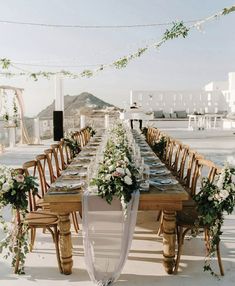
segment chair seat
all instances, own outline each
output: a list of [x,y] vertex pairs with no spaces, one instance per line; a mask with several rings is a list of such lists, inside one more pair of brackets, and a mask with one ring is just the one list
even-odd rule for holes
[[45,225],[53,225],[58,223],[58,216],[55,214],[48,212],[38,211],[34,211],[36,212],[31,212],[26,215],[26,221],[30,227],[30,225],[38,225],[40,226]]
[[36,205],[38,208],[49,210],[50,208],[50,204],[46,202],[45,202],[43,198],[39,199],[38,198]]

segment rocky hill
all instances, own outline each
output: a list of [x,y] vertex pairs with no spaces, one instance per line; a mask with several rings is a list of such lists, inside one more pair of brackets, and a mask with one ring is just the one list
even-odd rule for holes
[[[77,114],[79,114],[78,115],[82,113],[89,114],[95,111],[102,110],[107,108],[111,108],[116,109],[116,107],[100,99],[89,93],[85,92],[82,93],[76,96],[72,96],[66,95],[64,98],[64,115],[67,116],[71,116]],[[52,104],[51,104],[43,110],[38,114],[38,117],[42,118],[43,117],[51,117],[53,116],[53,112],[55,109],[55,102],[54,100]]]

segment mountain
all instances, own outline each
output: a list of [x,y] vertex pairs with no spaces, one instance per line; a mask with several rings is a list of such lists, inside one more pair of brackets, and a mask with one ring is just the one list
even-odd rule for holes
[[[66,116],[70,116],[76,114],[85,113],[83,114],[91,113],[94,111],[103,109],[110,108],[116,109],[116,107],[102,100],[87,92],[84,92],[76,96],[65,95],[64,100],[64,115]],[[53,116],[53,112],[55,109],[55,99],[52,103],[38,114],[38,117],[51,117]]]

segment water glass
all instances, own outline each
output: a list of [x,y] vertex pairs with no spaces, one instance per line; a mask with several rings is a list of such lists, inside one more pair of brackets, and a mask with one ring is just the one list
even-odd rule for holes
[[140,190],[143,191],[149,191],[149,181],[150,173],[150,169],[148,165],[144,164],[143,166],[143,170],[142,177],[140,184]]

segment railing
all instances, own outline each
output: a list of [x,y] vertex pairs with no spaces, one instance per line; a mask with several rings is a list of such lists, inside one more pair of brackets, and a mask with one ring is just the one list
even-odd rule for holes
[[[42,118],[25,118],[24,121],[25,127],[29,136],[29,142],[32,144],[37,144],[41,142],[41,140],[48,139],[53,139],[53,117],[44,117]],[[64,132],[74,131],[80,129],[81,125],[81,118],[77,114],[73,116],[64,116]],[[91,126],[95,129],[104,128],[107,118],[105,114],[101,115],[96,115],[92,115],[86,116],[85,120],[85,124]],[[2,120],[0,120],[0,146],[10,147],[9,128],[6,127],[6,123]],[[21,128],[16,126],[15,131],[15,143],[19,143],[21,139]],[[117,120],[119,115],[117,114],[109,114],[109,123],[111,124]]]

